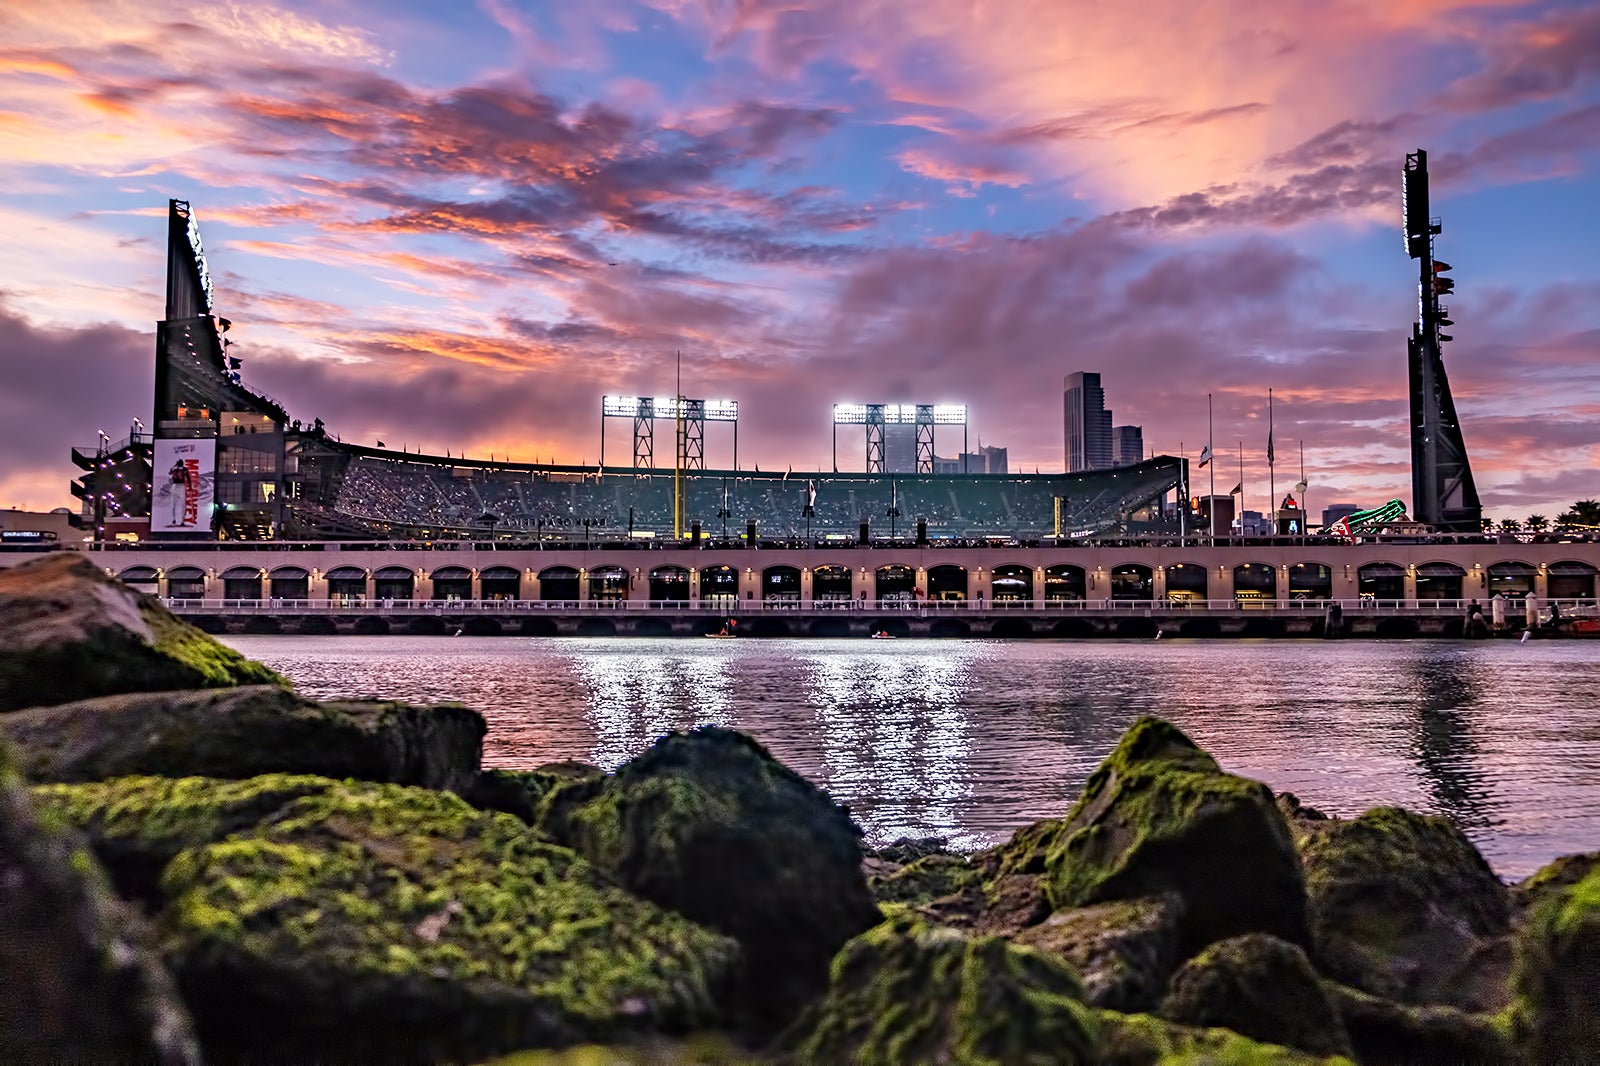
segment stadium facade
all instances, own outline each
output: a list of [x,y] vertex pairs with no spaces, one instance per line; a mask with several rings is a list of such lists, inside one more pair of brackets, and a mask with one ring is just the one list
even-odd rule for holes
[[461,539],[596,541],[683,536],[777,539],[1094,539],[1109,535],[1157,535],[1180,530],[1162,505],[1167,495],[1187,483],[1185,461],[1165,455],[1120,468],[1064,474],[848,473],[593,467],[516,463],[408,453],[343,443],[317,422],[304,426],[279,403],[242,383],[239,360],[229,354],[230,321],[216,313],[209,269],[193,211],[185,201],[169,203],[166,317],[157,324],[153,421],[144,432],[137,421],[127,440],[72,450],[73,461],[85,472],[71,487],[94,539],[211,540]]

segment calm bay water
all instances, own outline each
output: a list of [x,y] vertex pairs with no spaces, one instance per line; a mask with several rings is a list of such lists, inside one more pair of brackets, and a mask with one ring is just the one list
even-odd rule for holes
[[1021,825],[1065,812],[1094,768],[1139,714],[1158,714],[1178,724],[1229,770],[1289,791],[1330,814],[1349,815],[1385,803],[1451,817],[1466,830],[1504,878],[1521,878],[1558,855],[1600,847],[1600,642],[1073,642],[746,640],[238,636],[227,643],[289,676],[301,692],[316,698],[382,696],[418,702],[459,701],[483,711],[489,723],[485,763],[513,769],[573,758],[612,768],[666,730],[710,723],[740,728],[848,805],[875,844],[903,835],[945,835],[963,849],[999,842]]

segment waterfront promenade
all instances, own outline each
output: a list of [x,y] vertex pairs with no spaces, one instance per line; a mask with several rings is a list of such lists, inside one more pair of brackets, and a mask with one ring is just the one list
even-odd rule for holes
[[[1321,635],[1330,607],[1338,606],[1345,635],[1456,635],[1473,600],[1504,629],[1520,629],[1554,601],[1566,615],[1595,606],[1600,544],[1585,540],[1509,541],[1406,538],[1355,543],[1279,541],[1222,545],[1202,542],[887,546],[811,545],[509,545],[503,542],[351,543],[226,542],[112,545],[81,549],[108,573],[167,601],[174,611],[215,631],[690,635],[719,630],[728,618],[745,619],[743,633],[779,636],[825,635],[1136,636]],[[32,553],[6,552],[0,565],[17,563]]]

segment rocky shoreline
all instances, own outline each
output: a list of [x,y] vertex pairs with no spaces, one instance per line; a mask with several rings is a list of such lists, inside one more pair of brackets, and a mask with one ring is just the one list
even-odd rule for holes
[[81,560],[59,555],[0,572],[0,974],[0,1059],[17,1062],[996,1063],[1572,1063],[1600,1061],[1600,853],[1567,857],[1508,887],[1452,823],[1389,807],[1338,820],[1225,770],[1168,722],[1141,718],[1106,758],[1073,807],[980,854],[954,854],[932,839],[867,850],[848,811],[741,733],[713,727],[668,735],[611,773],[569,762],[518,773],[481,768],[484,719],[463,707],[313,701]]

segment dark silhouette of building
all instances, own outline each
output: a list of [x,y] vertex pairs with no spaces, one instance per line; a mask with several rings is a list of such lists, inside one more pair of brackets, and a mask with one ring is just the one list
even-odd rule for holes
[[1108,469],[1114,465],[1112,435],[1112,412],[1105,407],[1105,397],[1099,372],[1076,372],[1066,376],[1064,396],[1065,460],[1066,472]]
[[1142,461],[1144,457],[1144,449],[1142,437],[1142,426],[1125,425],[1114,427],[1112,433],[1112,464],[1117,467],[1132,465]]

